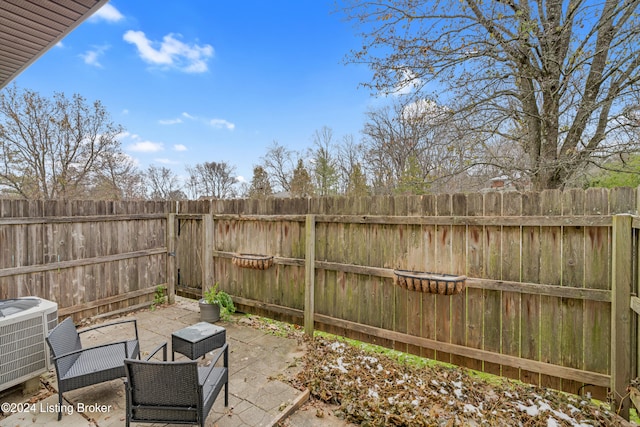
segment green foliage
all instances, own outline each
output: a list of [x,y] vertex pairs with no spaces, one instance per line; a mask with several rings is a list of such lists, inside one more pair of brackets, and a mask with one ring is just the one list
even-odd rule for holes
[[290,184],[290,188],[291,196],[296,197],[303,197],[312,196],[314,193],[314,188],[309,174],[303,163],[302,159],[299,159],[296,167],[293,172],[293,176]]
[[370,189],[366,182],[366,178],[359,163],[356,163],[349,177],[346,194],[349,196],[365,196],[370,194]]
[[398,183],[396,190],[397,194],[405,194],[418,195],[427,194],[429,186],[425,181],[418,159],[414,154],[408,157]]
[[231,313],[235,313],[236,309],[232,299],[230,295],[224,291],[218,290],[219,283],[215,283],[214,286],[208,289],[204,293],[203,298],[207,304],[216,304],[220,306],[220,315],[223,320],[228,320]]
[[154,300],[151,306],[151,310],[155,310],[156,307],[165,303],[166,299],[166,293],[167,287],[163,285],[158,285],[154,293]]
[[255,166],[253,170],[253,176],[248,194],[249,198],[260,198],[271,195],[273,193],[272,188],[267,171],[261,166]]
[[636,187],[640,186],[640,155],[637,154],[630,157],[628,161],[624,162],[620,161],[605,165],[607,169],[603,170],[597,175],[589,180],[587,187],[601,187],[605,188],[622,187]]

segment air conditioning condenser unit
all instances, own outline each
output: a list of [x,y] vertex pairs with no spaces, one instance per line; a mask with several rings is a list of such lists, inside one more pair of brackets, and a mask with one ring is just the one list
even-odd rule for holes
[[47,371],[51,368],[50,359],[50,353],[47,347],[45,339],[48,333],[57,323],[57,303],[48,300],[32,297],[27,297],[15,299],[0,300],[0,391],[4,390],[38,376]]

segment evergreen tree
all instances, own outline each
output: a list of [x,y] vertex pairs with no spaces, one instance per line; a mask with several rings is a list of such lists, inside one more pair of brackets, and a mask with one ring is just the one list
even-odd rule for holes
[[261,166],[255,166],[253,170],[253,176],[248,194],[249,198],[262,198],[270,195],[273,193],[271,185],[268,174],[265,169]]
[[303,163],[302,159],[299,159],[296,167],[293,172],[293,176],[290,185],[290,192],[292,197],[306,197],[314,195],[314,189],[312,181],[310,176],[306,168]]

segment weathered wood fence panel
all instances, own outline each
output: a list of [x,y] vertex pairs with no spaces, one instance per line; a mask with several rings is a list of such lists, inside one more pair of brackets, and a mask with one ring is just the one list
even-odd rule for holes
[[[314,310],[317,328],[468,367],[576,393],[589,392],[604,399],[610,379],[611,365],[610,349],[612,324],[611,297],[612,214],[637,212],[635,189],[591,189],[529,193],[497,193],[402,197],[383,197],[312,199],[301,201],[213,201],[210,208],[217,226],[213,264],[215,279],[237,296],[244,310],[280,315],[301,322],[304,309],[304,215],[315,214]],[[463,294],[447,297],[406,290],[394,285],[393,268],[468,275],[467,289]],[[277,263],[268,271],[246,271],[230,264],[231,255],[243,252],[273,255]],[[291,250],[296,241],[283,244],[282,223],[298,230],[299,250]],[[282,282],[285,273],[294,280]]]
[[58,302],[60,316],[72,315],[77,318],[89,317],[149,304],[153,299],[155,287],[166,283],[166,219],[169,205],[152,202],[91,202],[0,200],[0,299],[34,295]]

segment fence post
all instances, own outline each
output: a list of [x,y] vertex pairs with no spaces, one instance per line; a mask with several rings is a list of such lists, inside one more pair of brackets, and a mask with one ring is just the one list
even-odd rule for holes
[[214,232],[214,225],[213,214],[204,214],[202,219],[203,223],[202,248],[201,266],[202,276],[202,291],[203,293],[214,284],[213,267],[213,254]]
[[628,421],[629,415],[630,402],[626,391],[631,379],[631,309],[630,305],[632,284],[633,259],[632,250],[632,217],[627,214],[613,216],[612,243],[612,284],[611,323],[611,387],[613,398],[613,410]]
[[306,215],[305,234],[305,294],[304,317],[304,326],[305,334],[312,337],[314,330],[314,292],[315,270],[315,215],[309,214]]
[[167,221],[167,257],[166,270],[167,290],[168,302],[171,304],[175,303],[175,299],[176,291],[175,287],[176,277],[176,241],[175,228],[176,214],[168,214]]

